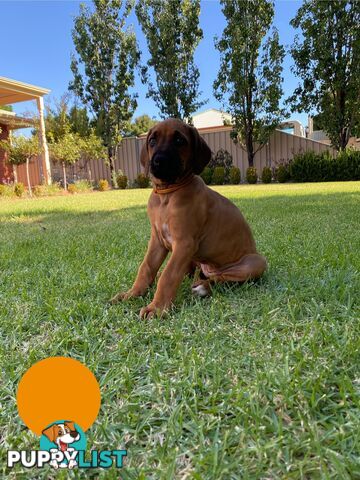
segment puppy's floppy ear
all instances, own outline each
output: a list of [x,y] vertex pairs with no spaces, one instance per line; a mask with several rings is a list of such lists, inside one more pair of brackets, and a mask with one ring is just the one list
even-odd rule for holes
[[58,425],[54,424],[42,431],[42,434],[46,436],[51,442],[55,442],[55,440],[57,437],[58,427],[59,429]]
[[211,150],[205,141],[200,135],[195,127],[188,126],[192,140],[193,155],[192,162],[193,172],[196,174],[200,174],[209,162],[211,158]]
[[141,150],[140,155],[140,160],[142,167],[143,165],[145,175],[147,176],[149,175],[150,159],[148,149],[148,141],[152,131],[150,129],[147,135],[146,140]]

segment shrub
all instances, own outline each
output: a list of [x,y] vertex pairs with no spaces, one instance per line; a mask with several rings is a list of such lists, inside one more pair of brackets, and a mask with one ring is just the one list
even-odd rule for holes
[[59,184],[55,182],[49,185],[44,184],[33,187],[33,193],[36,197],[47,196],[51,196],[56,195],[63,191]]
[[78,192],[77,187],[75,183],[71,183],[73,184],[69,184],[67,189],[70,194],[74,194]]
[[99,191],[104,191],[108,190],[109,186],[108,181],[105,179],[100,179],[98,183],[98,187]]
[[231,184],[239,184],[241,179],[241,173],[239,168],[234,166],[230,168],[229,173],[229,180]]
[[135,183],[138,188],[148,188],[150,185],[150,178],[148,177],[143,173],[139,173],[136,178]]
[[0,196],[7,197],[12,197],[16,194],[14,192],[14,188],[13,184],[0,184]]
[[290,173],[294,181],[299,182],[316,181],[320,181],[323,174],[322,170],[324,167],[323,163],[321,160],[323,156],[312,151],[308,151],[304,153],[296,154],[293,159],[291,164]]
[[93,189],[92,185],[88,180],[82,179],[84,180],[79,180],[75,181],[73,185],[75,185],[77,193],[78,192],[86,192]]
[[211,183],[213,174],[213,169],[207,166],[206,166],[200,175],[204,182],[208,185]]
[[14,192],[17,197],[21,197],[25,191],[25,188],[23,183],[19,182],[20,183],[16,183],[14,187]]
[[42,187],[41,185],[37,185],[33,187],[32,192],[34,196],[38,197],[42,196]]
[[121,170],[120,169],[116,175],[116,183],[119,189],[125,189],[127,186],[128,179],[126,175],[125,176]]
[[220,148],[217,152],[215,156],[212,156],[209,166],[210,168],[223,167],[226,169],[228,169],[232,166],[233,162],[232,156],[227,150]]
[[298,182],[342,181],[355,180],[360,180],[360,152],[352,149],[346,149],[338,154],[336,158],[332,158],[328,151],[323,152],[318,154],[314,152],[307,152],[295,155],[291,165],[291,177]]
[[212,177],[212,183],[216,185],[223,185],[225,181],[225,168],[223,167],[215,167],[214,170]]
[[345,150],[340,152],[337,157],[334,161],[334,180],[344,181],[351,180],[360,180],[360,151],[349,148]]
[[220,148],[214,157],[213,155],[209,163],[209,168],[214,169],[217,167],[222,167],[225,169],[224,178],[224,182],[222,183],[230,183],[230,169],[233,164],[233,160],[232,156],[226,149]]
[[262,175],[261,177],[262,181],[264,184],[268,184],[271,183],[272,177],[272,171],[270,167],[265,166],[262,171]]
[[284,183],[290,179],[290,173],[289,164],[279,164],[275,169],[274,176],[276,180],[280,183]]
[[246,171],[246,179],[249,184],[256,184],[257,182],[258,177],[256,168],[254,167],[248,167]]

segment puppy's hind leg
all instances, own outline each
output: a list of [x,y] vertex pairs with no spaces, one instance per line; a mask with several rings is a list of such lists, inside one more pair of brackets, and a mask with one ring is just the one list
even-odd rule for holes
[[235,265],[223,271],[220,275],[212,277],[211,279],[216,282],[225,282],[230,281],[241,282],[241,283],[253,280],[259,279],[267,269],[267,262],[265,258],[261,255],[256,253],[257,254],[250,254],[246,255]]

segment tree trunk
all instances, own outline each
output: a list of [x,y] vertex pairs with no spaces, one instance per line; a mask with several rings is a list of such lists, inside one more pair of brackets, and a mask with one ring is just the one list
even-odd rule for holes
[[62,163],[63,175],[64,185],[64,189],[67,190],[67,184],[66,167],[64,162]]
[[88,176],[88,180],[91,185],[92,183],[92,177],[91,166],[90,161],[88,161],[87,166]]
[[28,191],[31,198],[32,196],[32,192],[30,180],[29,167],[29,159],[27,156],[26,161],[26,173],[27,177]]
[[108,149],[108,156],[110,171],[111,182],[113,187],[115,187],[114,172],[115,172],[114,161],[113,148],[109,146]]
[[248,152],[248,159],[249,167],[253,167],[254,165],[254,153],[249,151]]
[[17,184],[18,182],[17,169],[17,165],[15,164],[13,165],[13,169],[14,183]]
[[343,150],[345,149],[347,145],[349,140],[348,129],[349,128],[344,127],[342,130],[340,135],[339,150]]
[[249,167],[253,167],[254,165],[254,157],[255,157],[253,141],[251,133],[250,132],[247,136],[246,141],[247,152],[248,158]]

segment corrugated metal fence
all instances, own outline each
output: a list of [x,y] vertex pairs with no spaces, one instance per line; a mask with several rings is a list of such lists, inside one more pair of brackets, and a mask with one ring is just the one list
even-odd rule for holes
[[[310,150],[318,153],[328,150],[332,155],[336,154],[335,150],[322,143],[276,130],[271,136],[267,145],[262,148],[255,156],[255,166],[260,172],[264,166],[274,166],[279,163],[292,159],[294,154]],[[140,163],[140,151],[146,140],[145,137],[125,138],[117,148],[115,162],[116,171],[121,169],[131,183],[142,170]],[[234,143],[230,136],[231,128],[224,128],[213,131],[200,131],[201,135],[208,144],[214,155],[221,148],[228,151],[232,156],[234,165],[240,168],[243,179],[248,165],[247,154],[239,145]],[[110,183],[110,168],[102,161],[92,160],[86,163],[80,161],[75,165],[67,168],[68,181],[80,179],[87,179],[96,182],[101,179],[107,179]],[[41,175],[41,161],[31,164],[31,181],[32,185],[40,183]],[[53,181],[62,181],[62,166],[51,162],[52,175]],[[18,168],[18,179],[26,184],[25,166]]]

